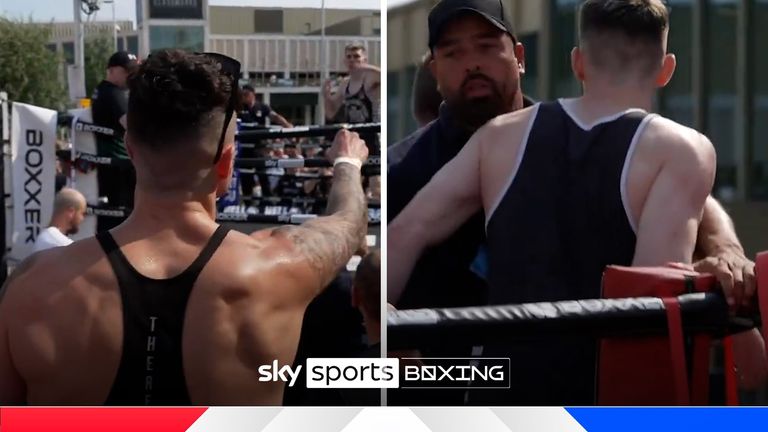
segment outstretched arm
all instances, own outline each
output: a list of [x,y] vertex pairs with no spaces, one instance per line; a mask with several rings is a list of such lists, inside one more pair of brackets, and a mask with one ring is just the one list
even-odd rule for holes
[[[330,283],[364,242],[367,228],[367,206],[362,186],[360,167],[350,162],[340,162],[335,165],[332,186],[328,200],[327,215],[307,222],[299,226],[286,226],[271,231],[271,237],[276,240],[288,243],[289,252],[288,258],[291,262],[290,271],[301,280],[308,289],[305,298],[311,299]],[[337,135],[333,145],[328,154],[331,160],[343,157],[362,162],[366,160],[368,153],[366,145],[356,134],[342,129]]]
[[692,258],[696,241],[696,235],[706,199],[714,182],[715,156],[713,146],[706,137],[701,136],[701,142],[675,142],[665,149],[668,153],[650,190],[642,211],[638,226],[637,239],[633,265],[640,266],[663,265],[670,262],[690,263]]
[[283,127],[288,128],[294,127],[292,126],[294,125],[287,121],[283,116],[278,113],[274,111],[270,111],[270,120],[278,124]]
[[387,266],[388,282],[387,290],[389,303],[396,304],[418,259],[425,249],[446,239],[482,206],[480,187],[480,139],[477,133],[456,157],[443,167],[388,226],[388,262]]

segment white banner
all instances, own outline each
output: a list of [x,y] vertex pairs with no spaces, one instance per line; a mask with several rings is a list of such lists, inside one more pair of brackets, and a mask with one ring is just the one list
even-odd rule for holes
[[31,254],[37,235],[50,223],[55,192],[55,147],[57,115],[56,111],[20,103],[12,103],[12,135],[11,139],[12,163],[12,175],[13,231],[10,258],[17,260],[22,260]]
[[[90,108],[78,109],[68,111],[73,117],[71,131],[72,135],[73,151],[73,158],[76,152],[81,152],[94,155],[97,154],[96,138],[94,132],[88,132],[78,131],[76,124],[78,120],[90,123],[93,121]],[[72,168],[75,173],[72,186],[83,194],[87,202],[95,205],[98,201],[99,192],[98,194],[97,168],[86,173],[80,172]],[[96,232],[97,217],[92,215],[87,215],[80,225],[78,232],[70,237],[75,241],[93,236]]]

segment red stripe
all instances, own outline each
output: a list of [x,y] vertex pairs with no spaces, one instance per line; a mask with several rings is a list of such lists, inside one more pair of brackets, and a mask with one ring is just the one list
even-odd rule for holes
[[105,432],[185,432],[208,408],[148,408],[1,408],[2,432]]
[[682,323],[680,309],[680,305],[677,298],[669,297],[662,298],[666,309],[668,321],[669,341],[671,354],[671,358],[674,374],[674,385],[677,405],[690,405],[690,401],[685,353],[683,338]]

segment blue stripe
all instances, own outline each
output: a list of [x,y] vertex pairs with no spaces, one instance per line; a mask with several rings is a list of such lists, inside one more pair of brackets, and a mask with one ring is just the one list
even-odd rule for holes
[[603,408],[566,408],[567,412],[588,432],[613,432],[617,431],[626,432],[663,432],[667,431],[682,432],[702,432],[713,431],[722,432],[734,430],[738,430],[742,427],[752,426],[748,430],[768,430],[768,408],[746,408],[742,407],[730,408],[701,407],[693,408]]

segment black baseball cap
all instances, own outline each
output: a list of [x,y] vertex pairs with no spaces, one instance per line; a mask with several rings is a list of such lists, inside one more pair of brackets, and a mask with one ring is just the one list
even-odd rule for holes
[[132,70],[138,65],[138,61],[137,57],[133,54],[129,53],[125,51],[118,51],[109,58],[107,67],[122,67],[128,70]]
[[501,0],[442,0],[431,9],[428,17],[429,37],[429,49],[433,50],[439,39],[440,33],[447,22],[461,14],[469,12],[475,13],[481,16],[490,22],[494,26],[507,33],[515,40],[514,33],[511,21],[505,11]]

